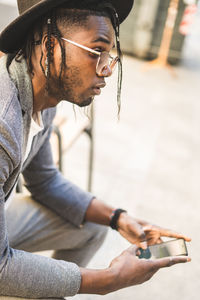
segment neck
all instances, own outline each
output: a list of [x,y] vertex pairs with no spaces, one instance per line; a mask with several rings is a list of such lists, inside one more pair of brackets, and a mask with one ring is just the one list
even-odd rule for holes
[[33,93],[33,113],[44,110],[45,109],[56,106],[58,103],[58,102],[55,98],[51,97],[48,95],[48,91],[46,89],[46,80],[43,73],[39,75],[35,71],[32,79]]
[[[45,109],[56,106],[58,104],[58,100],[54,97],[49,96],[49,94],[46,88],[46,79],[44,73],[43,73],[41,68],[40,63],[41,52],[39,48],[35,50],[32,56],[33,74],[34,74],[32,78],[33,96],[33,113],[36,113]],[[44,66],[44,61],[43,64]]]

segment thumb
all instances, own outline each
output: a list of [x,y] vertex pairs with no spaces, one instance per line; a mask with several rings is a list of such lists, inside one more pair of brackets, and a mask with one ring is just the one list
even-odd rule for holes
[[137,244],[140,248],[145,249],[147,248],[147,244],[146,237],[143,227],[136,221],[135,220],[132,224],[131,228],[130,226],[132,232],[137,238]]
[[139,247],[143,249],[143,250],[147,249],[147,245],[146,236],[142,226],[138,224],[137,225],[135,228],[135,232],[137,235],[138,239],[138,243]]
[[155,261],[155,267],[159,269],[160,268],[170,267],[170,266],[180,263],[184,263],[192,261],[190,260],[192,259],[186,256],[169,256],[171,257],[167,257],[155,260],[154,263]]
[[136,256],[139,249],[139,246],[135,245],[131,245],[130,247],[125,250],[125,251],[130,253],[131,254]]

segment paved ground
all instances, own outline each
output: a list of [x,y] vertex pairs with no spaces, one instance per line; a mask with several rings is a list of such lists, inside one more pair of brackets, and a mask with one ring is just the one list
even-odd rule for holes
[[[117,110],[115,92],[116,76],[109,80],[110,84],[95,102],[95,161],[93,191],[100,198],[116,207],[126,208],[131,214],[175,230],[183,232],[193,238],[189,248],[189,253],[192,258],[192,262],[188,264],[175,266],[169,269],[160,271],[151,281],[140,286],[128,288],[103,297],[91,295],[77,295],[73,300],[93,300],[97,299],[114,300],[143,300],[147,298],[151,300],[157,299],[162,300],[198,300],[200,287],[200,265],[199,250],[200,246],[199,231],[200,189],[199,185],[200,169],[200,123],[199,119],[200,111],[199,93],[200,77],[200,61],[199,30],[200,26],[196,26],[193,36],[188,40],[182,64],[174,69],[176,73],[175,79],[166,69],[152,69],[145,73],[141,71],[144,63],[133,58],[125,57],[124,62],[124,80],[122,100],[122,108],[120,122],[117,121]],[[83,135],[65,156],[65,175],[83,187],[86,186],[88,147],[87,137]],[[110,230],[109,234],[103,246],[90,263],[90,267],[106,267],[115,256],[129,245],[117,233]]]
[[[121,119],[118,123],[114,89],[115,81],[111,80],[110,85],[96,101],[95,106],[96,115],[95,126],[96,132],[95,169],[93,190],[101,198],[117,207],[124,207],[134,215],[187,234],[192,237],[192,242],[188,246],[192,262],[188,264],[175,266],[170,269],[160,271],[153,279],[144,285],[125,289],[103,297],[105,300],[129,300],[133,299],[142,300],[166,299],[178,300],[199,299],[200,282],[199,233],[200,186],[199,181],[200,171],[200,123],[199,119],[200,111],[199,93],[200,75],[200,61],[199,28],[187,42],[182,65],[175,68],[176,78],[171,75],[167,69],[152,69],[145,73],[141,71],[144,62],[125,56],[124,65],[124,78]],[[87,140],[83,136],[67,155],[67,167],[71,177],[85,186],[83,171],[85,167]],[[90,267],[106,267],[112,259],[128,245],[117,233],[111,231],[103,247],[91,262]],[[72,299],[91,300],[103,298],[92,295],[79,295]]]
[[[160,225],[184,232],[192,237],[193,241],[189,249],[193,260],[190,264],[175,267],[169,270],[163,270],[150,282],[142,286],[127,289],[104,297],[106,299],[145,299],[147,292],[149,300],[159,297],[160,300],[170,299],[199,299],[198,293],[200,286],[198,279],[200,274],[198,248],[200,244],[198,236],[199,204],[199,176],[200,162],[199,158],[200,146],[199,133],[200,125],[199,118],[200,108],[198,90],[200,76],[183,67],[176,68],[177,76],[176,80],[165,70],[152,70],[145,74],[141,73],[140,69],[143,63],[127,57],[125,63],[125,80],[123,98],[123,107],[121,115],[121,121],[117,123],[114,107],[113,94],[108,90],[97,100],[96,109],[96,153],[94,183],[93,191],[101,198],[117,207],[125,207],[134,215],[150,220]],[[91,266],[106,266],[113,257],[127,246],[115,232],[110,232],[103,248],[92,261]],[[73,177],[77,178],[77,182],[81,180],[76,173],[85,168],[85,142],[80,139],[68,155],[68,168],[73,170]],[[93,296],[81,296],[77,298],[88,300],[98,298]]]

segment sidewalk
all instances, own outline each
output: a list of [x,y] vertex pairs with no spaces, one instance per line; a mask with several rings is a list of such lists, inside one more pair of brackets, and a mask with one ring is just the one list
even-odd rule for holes
[[[112,78],[100,97],[95,99],[95,158],[93,192],[100,198],[116,207],[122,207],[128,210],[130,214],[153,222],[161,226],[185,233],[191,237],[193,241],[188,247],[192,262],[159,271],[152,280],[142,285],[128,288],[105,296],[87,295],[78,295],[72,298],[76,300],[93,300],[97,299],[114,300],[145,300],[148,294],[148,300],[158,299],[163,300],[178,300],[199,299],[200,281],[200,262],[199,253],[200,241],[198,237],[200,203],[199,202],[200,191],[199,186],[200,164],[200,123],[199,119],[200,111],[199,95],[200,71],[198,64],[190,68],[187,61],[181,66],[175,68],[176,78],[172,77],[168,70],[162,69],[153,69],[145,73],[141,72],[144,62],[130,57],[124,57],[124,81],[122,97],[122,108],[119,123],[117,119],[116,90],[116,75]],[[65,175],[74,182],[85,188],[87,181],[88,145],[87,137],[82,135],[64,157]],[[103,268],[108,266],[112,259],[130,245],[114,231],[110,230],[104,245],[92,260],[89,267],[94,268]],[[62,113],[66,108],[66,112],[73,111],[70,104],[62,104]],[[0,297],[1,300],[9,300],[14,298]]]
[[[99,198],[116,207],[122,207],[126,209],[134,216],[148,220],[161,226],[185,233],[191,237],[192,241],[188,248],[192,262],[187,264],[174,266],[169,269],[164,269],[155,275],[152,280],[142,285],[128,288],[105,296],[81,295],[66,299],[81,300],[94,300],[98,299],[113,300],[170,300],[199,300],[200,282],[200,261],[199,252],[200,244],[199,233],[200,189],[199,185],[200,169],[200,106],[199,97],[200,75],[200,47],[192,48],[195,42],[189,40],[182,66],[174,67],[177,77],[172,77],[168,70],[158,69],[153,69],[145,73],[141,71],[145,62],[129,57],[124,57],[124,74],[122,100],[122,108],[119,123],[117,119],[116,90],[116,75],[108,81],[108,85],[95,101],[95,157],[93,191]],[[88,147],[88,138],[83,134],[64,157],[65,176],[85,189],[87,183]],[[103,268],[108,266],[112,259],[130,245],[114,231],[110,230],[104,245],[92,260],[89,267],[94,268]],[[72,106],[63,104],[62,108],[73,114]],[[10,300],[15,298],[0,297],[1,300]]]
[[[199,202],[200,191],[199,187],[200,163],[200,123],[199,119],[200,111],[199,95],[200,73],[200,68],[191,69],[183,65],[175,68],[176,78],[172,77],[168,70],[158,69],[153,69],[144,74],[141,70],[144,62],[125,56],[124,63],[124,81],[120,122],[117,121],[117,111],[115,91],[115,79],[111,79],[107,87],[100,97],[95,99],[95,150],[95,167],[93,192],[100,198],[116,207],[122,207],[126,209],[133,215],[153,222],[161,226],[185,233],[193,239],[192,243],[188,247],[192,262],[184,265],[178,265],[166,270],[162,270],[154,276],[152,280],[142,286],[132,287],[104,296],[103,299],[110,300],[130,300],[134,299],[141,300],[145,299],[148,293],[148,300],[165,300],[169,299],[178,300],[199,299],[200,281],[200,264],[199,251],[200,241],[198,237],[200,203]],[[66,155],[66,176],[85,187],[85,174],[83,170],[87,170],[87,140],[83,135]],[[110,230],[109,234],[103,247],[91,262],[90,267],[106,267],[115,256],[129,245],[115,232]],[[78,295],[72,299],[90,300],[101,299],[101,296],[87,295]]]

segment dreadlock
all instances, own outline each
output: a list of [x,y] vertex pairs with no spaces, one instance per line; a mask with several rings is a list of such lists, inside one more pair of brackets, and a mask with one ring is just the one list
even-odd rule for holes
[[[53,58],[54,46],[52,42],[52,35],[56,38],[59,43],[62,57],[60,66],[59,79],[60,85],[62,80],[62,75],[65,73],[66,63],[65,46],[61,40],[62,35],[60,29],[58,28],[58,24],[63,26],[67,29],[69,25],[85,25],[88,17],[92,15],[109,17],[111,21],[115,32],[117,54],[119,58],[118,63],[118,84],[117,93],[118,115],[119,116],[121,104],[122,69],[122,55],[120,47],[119,34],[119,19],[116,11],[109,0],[82,0],[84,1],[76,0],[68,2],[44,15],[34,23],[38,25],[31,28],[24,44],[18,52],[11,55],[8,61],[12,61],[15,56],[16,61],[20,62],[21,58],[25,58],[27,61],[29,73],[33,76],[32,54],[35,46],[41,44],[44,31],[46,29],[47,37],[47,58],[45,62],[46,69],[42,66],[43,53],[41,53],[40,62],[40,66],[46,78],[46,89],[49,90],[49,82],[51,75],[51,65]],[[35,40],[35,35],[36,33],[39,39]]]

